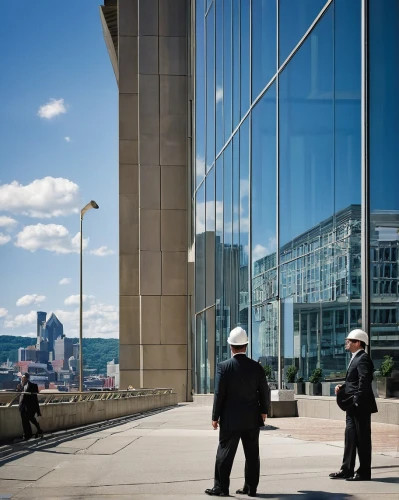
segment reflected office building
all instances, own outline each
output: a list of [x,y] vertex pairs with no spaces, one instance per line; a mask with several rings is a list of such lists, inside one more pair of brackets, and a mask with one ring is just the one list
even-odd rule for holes
[[377,369],[387,353],[399,361],[398,243],[399,239],[399,169],[397,159],[399,87],[399,0],[316,0],[308,1],[276,0],[197,0],[193,2],[194,74],[194,136],[192,199],[195,215],[194,267],[195,281],[193,307],[193,383],[196,393],[213,392],[215,364],[231,356],[226,339],[231,328],[239,325],[249,331],[249,354],[263,365],[271,365],[272,377],[281,388],[286,384],[286,369],[294,364],[305,381],[316,367],[323,369],[323,376],[334,379],[344,376],[348,360],[343,340],[353,328],[363,328],[371,333],[370,352]]

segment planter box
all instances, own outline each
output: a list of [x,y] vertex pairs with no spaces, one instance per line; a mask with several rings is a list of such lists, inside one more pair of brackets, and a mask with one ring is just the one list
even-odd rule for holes
[[335,396],[335,386],[338,384],[334,382],[322,382],[322,395],[325,396]]
[[322,394],[322,385],[320,382],[315,384],[310,382],[306,382],[306,394],[312,396],[318,396]]
[[378,397],[381,398],[389,398],[394,396],[393,392],[394,382],[394,378],[390,377],[381,377],[377,379],[377,389]]
[[286,389],[289,390],[294,390],[294,383],[287,383],[289,382],[285,383]]
[[298,383],[294,383],[294,391],[295,395],[305,395],[305,382],[296,382]]

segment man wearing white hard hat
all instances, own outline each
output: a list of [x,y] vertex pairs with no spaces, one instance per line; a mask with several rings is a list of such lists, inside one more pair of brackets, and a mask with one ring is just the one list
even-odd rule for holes
[[[374,367],[370,357],[364,350],[369,343],[367,332],[357,329],[350,332],[345,342],[345,349],[351,353],[351,359],[349,363],[344,384],[336,386],[335,391],[338,399],[343,393],[347,401],[352,399],[352,406],[346,409],[346,421],[344,454],[341,468],[339,472],[330,474],[330,479],[345,479],[349,481],[367,481],[371,479],[371,457],[372,453],[371,434],[371,414],[378,411],[372,387]],[[356,451],[359,458],[359,469],[355,472]]]
[[240,438],[242,442],[246,460],[245,465],[245,478],[244,487],[236,492],[255,497],[260,475],[259,444],[259,428],[263,426],[268,413],[269,403],[269,389],[264,371],[260,364],[246,356],[248,341],[247,333],[240,326],[231,331],[228,340],[232,354],[231,359],[218,363],[215,381],[214,401],[212,415],[212,426],[216,430],[220,424],[219,443],[216,457],[214,487],[206,490],[205,493],[212,496],[229,496],[230,474]]

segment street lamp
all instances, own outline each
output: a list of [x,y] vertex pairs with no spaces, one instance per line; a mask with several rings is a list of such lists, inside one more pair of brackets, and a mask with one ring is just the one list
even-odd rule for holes
[[97,209],[99,208],[98,204],[93,200],[85,206],[81,211],[80,216],[80,320],[79,343],[79,368],[80,372],[79,379],[79,392],[83,392],[83,382],[84,378],[83,373],[83,356],[82,341],[83,337],[82,333],[83,321],[83,312],[82,275],[83,253],[83,238],[82,234],[83,222],[83,218],[85,213],[92,208]]

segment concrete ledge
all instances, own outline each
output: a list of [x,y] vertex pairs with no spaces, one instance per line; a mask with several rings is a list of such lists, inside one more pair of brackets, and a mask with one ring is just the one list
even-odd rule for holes
[[[337,406],[335,397],[323,396],[306,396],[296,395],[295,398],[297,402],[298,416],[312,418],[318,418],[338,420],[345,420],[346,413]],[[372,415],[372,421],[382,423],[399,425],[399,399],[382,399],[378,398],[377,400],[378,413]]]
[[[120,417],[127,416],[142,412],[176,405],[178,401],[176,392],[167,394],[160,394],[142,395],[129,398],[104,400],[81,401],[74,403],[65,402],[59,403],[53,403],[40,406],[42,416],[39,420],[42,428],[44,432],[52,432],[108,420]],[[12,406],[10,407],[0,407],[0,440],[6,440],[21,437],[23,432],[18,406]]]

